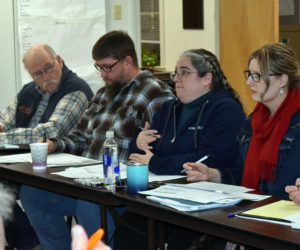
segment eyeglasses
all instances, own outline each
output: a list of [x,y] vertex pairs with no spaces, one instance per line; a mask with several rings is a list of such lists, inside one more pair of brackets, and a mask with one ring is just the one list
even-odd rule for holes
[[121,61],[123,59],[121,59],[117,61],[111,65],[105,65],[101,66],[95,63],[94,66],[98,71],[102,71],[101,70],[108,73],[109,72],[111,72],[113,67]]
[[54,70],[55,59],[54,62],[51,64],[46,65],[46,66],[42,71],[38,71],[34,73],[33,73],[30,75],[34,78],[33,79],[37,80],[41,80],[43,78],[43,74],[46,73],[52,73]]
[[[259,73],[252,73],[248,70],[247,70],[243,72],[245,73],[244,74],[247,81],[250,76],[251,76],[252,81],[255,82],[260,82],[261,76]],[[278,76],[283,74],[274,73],[270,73],[272,74],[269,74],[269,76],[275,76],[277,75]]]
[[180,79],[181,79],[188,76],[189,75],[193,73],[197,73],[199,72],[194,72],[184,71],[184,70],[180,72],[175,72],[177,71],[170,73],[170,77],[172,81],[176,76]]

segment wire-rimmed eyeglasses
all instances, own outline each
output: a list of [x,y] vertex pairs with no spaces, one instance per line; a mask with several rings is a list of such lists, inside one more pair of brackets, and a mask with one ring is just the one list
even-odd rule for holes
[[199,72],[195,72],[185,71],[184,70],[180,72],[171,72],[170,75],[171,80],[173,80],[176,76],[181,79],[193,73],[197,73]]
[[43,74],[46,73],[52,73],[54,70],[55,59],[54,62],[51,64],[47,64],[43,70],[39,71],[36,72],[31,74],[32,78],[35,80],[41,80],[43,78]]

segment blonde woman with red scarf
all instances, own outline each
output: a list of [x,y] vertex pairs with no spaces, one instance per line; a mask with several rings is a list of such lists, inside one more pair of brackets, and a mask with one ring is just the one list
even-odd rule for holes
[[[286,45],[281,43],[272,43],[263,46],[252,53],[248,62],[248,70],[245,71],[246,83],[249,87],[254,101],[258,102],[252,114],[247,118],[242,127],[239,138],[241,155],[244,162],[244,170],[242,178],[242,186],[258,189],[263,193],[274,195],[283,198],[288,198],[288,194],[285,191],[285,186],[294,184],[296,180],[300,175],[300,82],[299,64],[294,51]],[[204,164],[200,163],[187,163],[183,165],[187,172],[187,181],[207,181],[222,182],[222,177],[218,170],[210,168]]]

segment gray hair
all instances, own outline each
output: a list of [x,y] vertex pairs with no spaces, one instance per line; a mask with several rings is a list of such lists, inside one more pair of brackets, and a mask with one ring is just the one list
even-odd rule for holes
[[224,74],[219,62],[216,56],[212,53],[211,52],[204,49],[192,49],[184,52],[181,56],[186,56],[190,58],[191,60],[192,65],[196,68],[199,77],[203,77],[208,72],[212,74],[212,79],[211,90],[214,91],[221,89],[227,90],[240,106],[243,110],[243,108],[242,104],[237,93],[231,86],[227,80],[225,75]]
[[1,203],[0,210],[0,215],[3,219],[3,221],[10,220],[12,217],[13,209],[13,205],[15,201],[15,196],[10,188],[7,187],[1,183],[0,184],[0,205]]
[[26,63],[27,57],[30,52],[35,49],[40,48],[44,50],[54,59],[56,59],[57,54],[55,53],[54,49],[47,44],[39,44],[32,46],[24,55],[22,61],[23,63],[25,68],[27,69],[27,65]]

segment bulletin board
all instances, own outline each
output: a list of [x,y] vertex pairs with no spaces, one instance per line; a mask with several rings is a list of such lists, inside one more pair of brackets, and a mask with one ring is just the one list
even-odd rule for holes
[[[95,42],[106,32],[105,23],[105,0],[17,0],[17,20],[18,52],[21,63],[24,53],[33,45],[39,43],[47,43],[61,56],[67,66],[90,84],[94,92],[103,84],[98,74],[93,65],[92,52],[92,48]],[[20,75],[22,86],[32,80],[30,76],[20,62]]]

